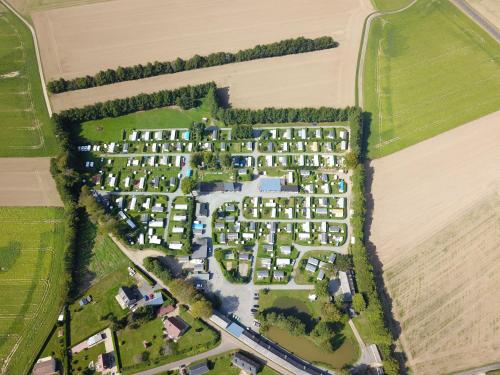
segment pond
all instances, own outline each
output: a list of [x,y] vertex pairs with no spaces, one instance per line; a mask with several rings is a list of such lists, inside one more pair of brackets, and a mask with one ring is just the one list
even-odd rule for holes
[[357,358],[357,349],[353,343],[348,338],[339,338],[339,343],[340,345],[335,351],[331,352],[325,350],[317,346],[311,341],[303,337],[291,335],[289,332],[273,326],[269,328],[265,335],[265,336],[279,344],[286,349],[300,357],[310,362],[327,365],[328,367],[337,368],[342,368],[344,365],[355,362]]

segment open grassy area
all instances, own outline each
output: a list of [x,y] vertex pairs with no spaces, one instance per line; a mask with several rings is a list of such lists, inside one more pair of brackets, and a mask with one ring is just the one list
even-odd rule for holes
[[[180,316],[190,327],[187,332],[178,339],[177,343],[166,341],[163,335],[163,323],[161,319],[157,318],[142,325],[136,329],[127,328],[118,332],[118,339],[122,361],[123,369],[122,373],[132,373],[138,370],[156,366],[200,353],[210,349],[216,345],[219,335],[202,321],[195,319],[187,312],[181,312]],[[147,341],[149,345],[147,349],[143,346],[143,341]]]
[[471,20],[448,1],[442,0],[421,0],[404,12],[377,18],[373,23],[370,30],[364,76],[364,89],[365,110],[371,113],[371,120],[369,140],[369,157],[374,158],[383,156],[500,109],[500,45]]
[[96,363],[98,355],[106,352],[105,347],[105,343],[103,342],[86,349],[85,349],[78,353],[72,355],[72,369],[71,373],[77,375],[83,375],[85,370],[88,369],[90,362]]
[[203,117],[210,117],[210,112],[208,106],[203,102],[200,106],[189,110],[182,110],[170,107],[138,112],[118,117],[91,121],[82,124],[80,136],[91,141],[100,141],[107,142],[121,140],[124,129],[128,134],[131,129],[144,129],[148,128],[153,129],[183,128],[187,128],[194,122],[201,122]]
[[122,310],[115,298],[119,288],[122,286],[129,286],[134,283],[134,279],[129,276],[125,266],[120,269],[108,274],[95,284],[88,289],[83,296],[92,295],[93,301],[89,304],[81,307],[79,304],[79,299],[69,306],[69,310],[71,319],[71,345],[75,345],[94,334],[110,325],[110,321],[100,318],[111,313],[115,315],[118,319],[125,316],[129,310]]
[[47,156],[56,154],[57,146],[54,134],[54,125],[48,115],[44,100],[31,33],[22,22],[2,5],[0,5],[0,140],[0,156]]
[[0,306],[0,372],[8,374],[18,374],[27,373],[31,365],[53,327],[62,306],[65,294],[66,280],[64,269],[64,226],[62,209],[50,208],[0,208],[0,222],[2,229],[0,233],[0,299],[3,301]]
[[129,260],[120,250],[108,235],[100,235],[96,238],[92,253],[92,255],[88,269],[92,274],[98,280],[110,273],[121,270],[126,269],[130,262]]
[[[304,336],[295,336],[280,328],[272,326],[264,335],[282,346],[286,349],[302,358],[311,362],[332,368],[341,368],[346,365],[354,362],[358,357],[358,347],[354,338],[353,333],[348,324],[346,324],[347,316],[339,325],[333,338],[332,336],[332,343],[333,351],[329,351],[322,347],[318,347],[308,335]],[[321,305],[326,302],[326,299],[319,299],[315,301],[309,301],[308,296],[314,291],[306,290],[274,290],[266,293],[261,291],[260,296],[260,311],[272,311],[294,316],[298,318],[306,324],[308,331],[312,328],[321,317]]]

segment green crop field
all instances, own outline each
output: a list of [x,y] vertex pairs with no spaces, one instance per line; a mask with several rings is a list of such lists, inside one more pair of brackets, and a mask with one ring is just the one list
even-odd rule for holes
[[201,122],[203,117],[211,118],[210,111],[204,101],[200,106],[189,110],[182,110],[169,107],[139,112],[114,118],[107,118],[100,120],[86,122],[81,125],[81,137],[93,141],[100,141],[107,142],[120,140],[124,129],[128,134],[131,129],[142,129],[149,128],[156,129],[179,128],[187,128],[194,122]]
[[412,0],[372,0],[374,7],[378,10],[384,11],[388,11],[400,9],[407,5],[411,3]]
[[36,59],[34,47],[30,32],[22,22],[4,7],[0,4],[0,140],[0,156],[46,156],[55,155],[57,148],[53,123],[49,117],[45,104]]
[[0,235],[0,312],[0,373],[17,374],[26,374],[54,325],[62,306],[65,289],[64,260],[64,227],[62,209],[52,208],[0,208],[0,224],[2,228]]
[[369,157],[374,158],[383,156],[500,109],[500,45],[447,0],[420,0],[414,5],[400,13],[385,16],[375,19],[370,31],[365,65],[363,93],[365,110],[372,114],[369,139]]

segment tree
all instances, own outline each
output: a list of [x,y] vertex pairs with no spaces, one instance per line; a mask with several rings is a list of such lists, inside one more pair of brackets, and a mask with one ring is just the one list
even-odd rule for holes
[[348,169],[354,169],[358,164],[359,160],[358,156],[355,152],[351,151],[347,153],[345,158],[346,162],[346,165]]
[[329,281],[326,277],[325,279],[316,282],[315,287],[315,292],[318,297],[327,297],[329,294],[328,287]]
[[181,189],[184,195],[185,194],[190,194],[195,190],[197,185],[197,181],[192,177],[186,177],[181,180]]
[[191,168],[195,169],[201,166],[203,162],[203,153],[201,152],[196,152],[192,154],[190,160],[190,164]]
[[231,155],[229,152],[225,152],[220,154],[220,159],[221,165],[225,168],[231,168],[233,164],[232,161]]
[[252,138],[253,133],[253,129],[251,125],[242,125],[238,124],[233,128],[232,133],[233,137],[235,140]]
[[358,293],[354,295],[352,299],[352,307],[353,307],[355,311],[360,312],[365,310],[366,308],[366,302],[362,294],[360,293]]
[[212,306],[210,302],[204,298],[202,298],[194,302],[191,306],[191,311],[192,315],[196,318],[201,318],[208,319],[213,313],[213,311]]
[[327,321],[336,322],[340,321],[342,317],[342,313],[341,312],[335,304],[328,302],[327,302],[322,305],[321,310],[323,319]]
[[317,345],[319,346],[323,346],[326,341],[329,341],[332,337],[334,333],[334,331],[331,323],[323,321],[319,321],[311,332],[311,336],[314,340]]
[[198,294],[196,290],[193,285],[186,281],[182,279],[175,279],[169,284],[169,288],[172,293],[176,299],[178,299],[181,303],[186,304],[190,304],[194,302],[197,295]]

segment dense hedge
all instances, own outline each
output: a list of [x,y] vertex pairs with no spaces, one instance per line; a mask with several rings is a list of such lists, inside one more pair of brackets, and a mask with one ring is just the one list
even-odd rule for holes
[[172,90],[164,90],[150,94],[140,94],[135,96],[122,99],[118,99],[97,103],[80,108],[72,108],[53,115],[56,122],[62,126],[66,124],[79,123],[91,120],[101,119],[107,117],[116,117],[135,112],[157,108],[177,105],[184,109],[189,109],[198,106],[201,99],[207,96],[210,89],[215,90],[215,83],[211,82],[193,86],[187,86]]
[[380,296],[374,276],[374,272],[365,243],[364,235],[365,215],[366,215],[364,149],[363,144],[363,121],[361,111],[356,108],[349,113],[349,122],[351,134],[351,153],[353,157],[352,186],[352,208],[354,212],[351,216],[351,226],[353,235],[356,241],[349,247],[352,254],[358,292],[362,294],[367,304],[366,310],[361,313],[368,323],[369,340],[377,345],[382,355],[385,373],[389,375],[399,374],[399,363],[393,358],[392,343],[392,336],[385,323],[383,310],[380,301]]
[[266,45],[258,45],[252,48],[241,50],[237,53],[219,52],[213,53],[207,56],[202,56],[196,55],[187,60],[179,58],[169,62],[159,62],[149,63],[145,65],[138,65],[127,67],[119,67],[116,69],[109,69],[99,72],[93,76],[80,77],[69,80],[62,78],[49,82],[47,86],[49,91],[53,93],[57,93],[111,84],[119,82],[139,79],[197,69],[259,59],[273,57],[309,52],[337,47],[338,43],[328,36],[324,36],[314,39],[309,39],[302,37],[284,40]]
[[341,108],[326,107],[314,108],[276,108],[270,107],[258,110],[245,109],[225,108],[219,107],[215,114],[216,118],[222,121],[227,125],[252,124],[281,123],[308,122],[334,122],[347,121],[349,113],[352,109],[351,107]]

